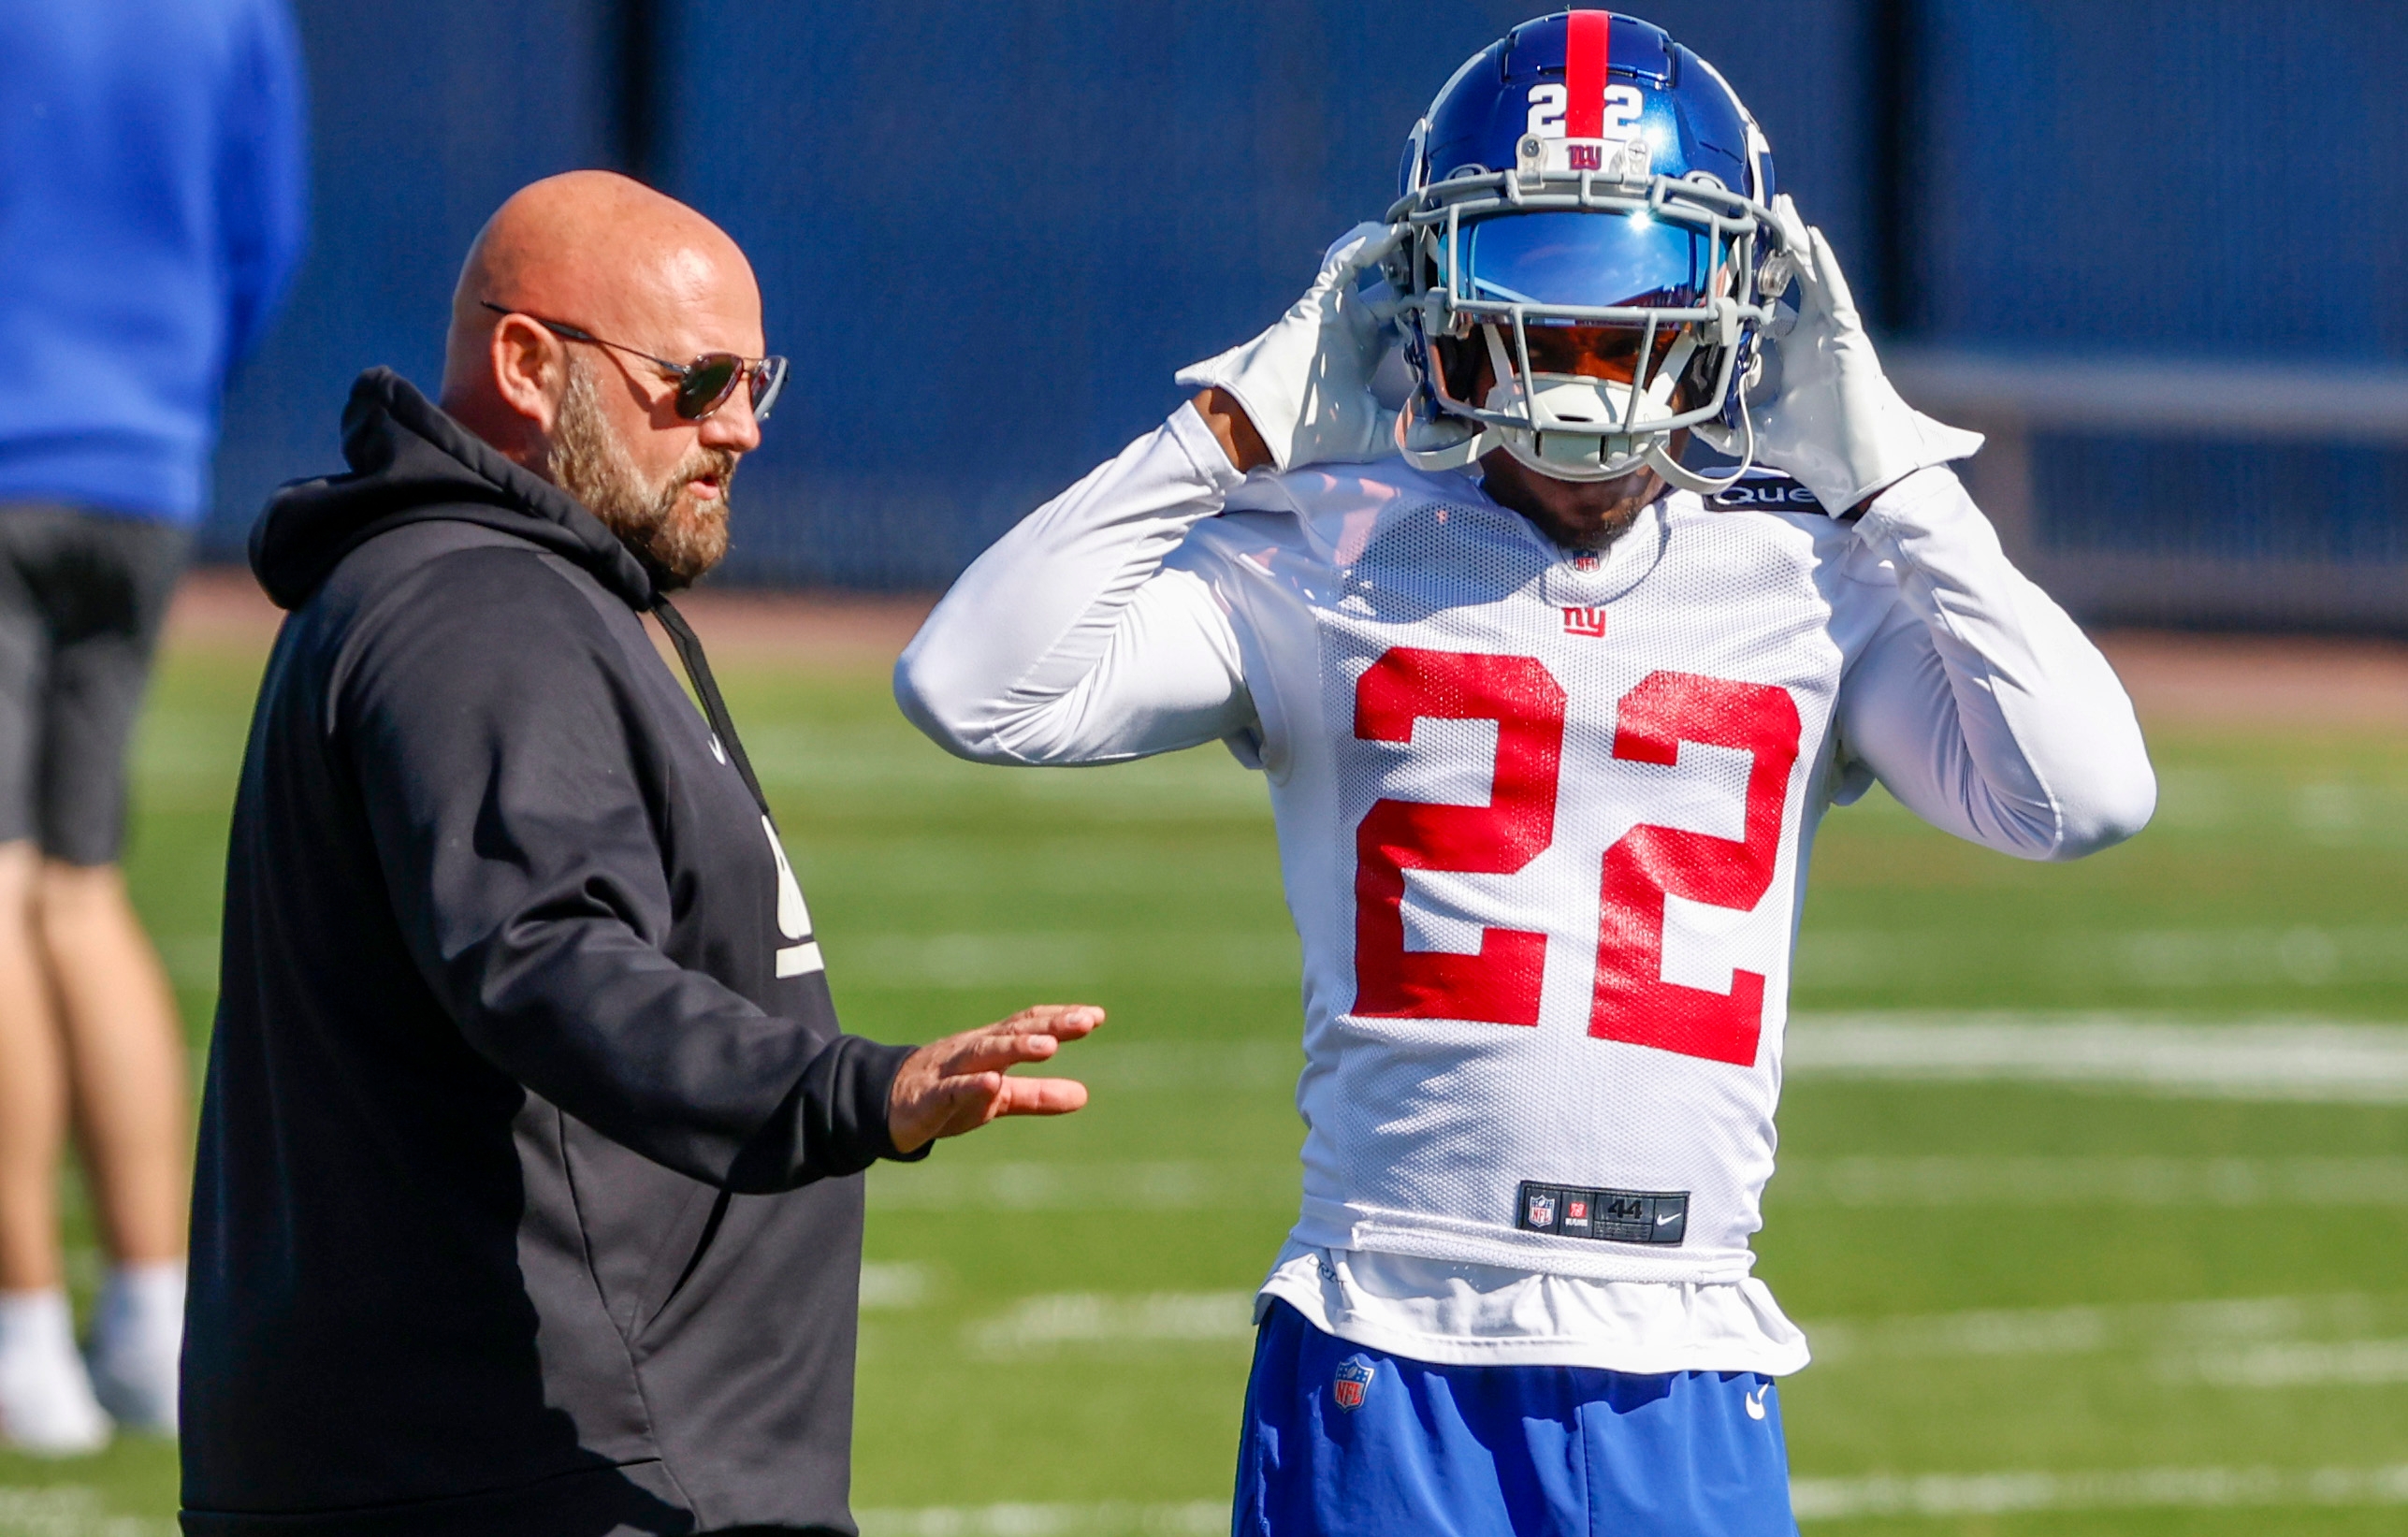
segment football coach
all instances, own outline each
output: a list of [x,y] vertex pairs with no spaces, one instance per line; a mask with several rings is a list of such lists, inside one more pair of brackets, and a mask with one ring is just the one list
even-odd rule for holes
[[[584,171],[531,184],[498,210],[470,252],[454,301],[440,410],[387,370],[359,379],[341,422],[348,473],[286,487],[254,530],[253,567],[286,616],[266,669],[230,837],[221,995],[202,1115],[183,1378],[183,1530],[192,1534],[566,1537],[737,1530],[851,1532],[848,1488],[863,1168],[1004,1114],[1067,1112],[1085,1101],[1076,1081],[1004,1076],[1099,1024],[1099,1009],[1045,1007],[914,1051],[840,1034],[807,908],[698,645],[665,595],[706,572],[726,548],[729,485],[779,385],[749,265],[729,237],[691,210],[623,178]],[[648,611],[676,642],[702,714],[646,635]]]

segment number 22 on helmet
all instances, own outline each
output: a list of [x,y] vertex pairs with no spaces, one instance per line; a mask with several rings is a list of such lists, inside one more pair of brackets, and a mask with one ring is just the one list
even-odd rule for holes
[[1674,432],[1714,422],[1733,429],[1748,458],[1745,387],[1760,337],[1792,270],[1770,213],[1774,173],[1768,141],[1727,82],[1704,61],[1643,20],[1582,9],[1532,20],[1464,63],[1409,136],[1392,222],[1411,225],[1386,274],[1406,303],[1399,318],[1416,389],[1397,428],[1404,456],[1421,469],[1455,469],[1500,447],[1534,471],[1563,481],[1606,480],[1650,467],[1674,484],[1706,492],[1729,484],[1681,467],[1669,448]]

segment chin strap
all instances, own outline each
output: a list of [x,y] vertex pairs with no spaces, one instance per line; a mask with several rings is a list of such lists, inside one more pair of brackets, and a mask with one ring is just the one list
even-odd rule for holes
[[1718,479],[1699,474],[1673,458],[1661,442],[1650,446],[1646,456],[1647,465],[1670,484],[1704,497],[1713,497],[1733,486],[1753,467],[1756,434],[1743,389],[1739,399],[1743,449],[1738,464],[1727,476]]
[[[1434,472],[1466,469],[1485,452],[1486,433],[1448,416],[1428,421],[1417,418],[1411,405],[1396,413],[1394,436],[1401,457],[1416,470]],[[1454,428],[1457,434],[1435,446],[1412,442],[1417,427],[1441,434]]]

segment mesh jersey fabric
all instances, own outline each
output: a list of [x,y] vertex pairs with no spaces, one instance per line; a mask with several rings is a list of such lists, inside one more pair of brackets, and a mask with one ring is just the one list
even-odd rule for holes
[[[897,666],[898,702],[929,734],[963,756],[1012,764],[1105,761],[1224,739],[1269,780],[1287,897],[1303,942],[1307,1064],[1298,1095],[1308,1127],[1299,1245],[1509,1267],[1611,1283],[1718,1283],[1744,1277],[1772,1154],[1789,954],[1817,819],[1880,777],[1914,811],[1948,830],[2025,858],[2067,858],[2124,836],[2148,816],[2154,787],[2121,685],[2068,618],[2013,569],[1951,473],[1927,470],[1886,492],[1854,527],[1808,511],[1713,511],[1683,492],[1664,496],[1604,552],[1560,551],[1465,474],[1421,475],[1396,460],[1241,477],[1187,410],[1023,521],[957,582]],[[1575,1201],[1593,1236],[1566,1233]]]
[[[1603,552],[1563,551],[1460,475],[1429,476],[1395,462],[1303,471],[1249,486],[1224,517],[1199,526],[1168,563],[1203,580],[1230,615],[1257,706],[1290,902],[1303,941],[1306,1066],[1298,1101],[1308,1126],[1298,1242],[1622,1280],[1711,1283],[1745,1276],[1772,1153],[1789,953],[1808,839],[1836,780],[1830,723],[1842,674],[1894,607],[1895,583],[1846,527],[1814,513],[1724,515],[1680,492],[1663,498]],[[1628,1242],[1532,1230],[1516,1204],[1524,1185],[1684,1196],[1676,1242]],[[1698,867],[1753,857],[1768,879],[1742,906],[1683,900],[1713,883]],[[1634,699],[1678,745],[1669,763],[1645,761],[1619,719]],[[1681,1024],[1691,1014],[1728,1016],[1708,1042]]]

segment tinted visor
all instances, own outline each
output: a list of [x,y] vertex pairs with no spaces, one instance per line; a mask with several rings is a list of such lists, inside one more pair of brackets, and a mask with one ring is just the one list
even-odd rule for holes
[[1555,307],[1699,308],[1710,288],[1710,242],[1705,236],[1685,226],[1639,215],[1571,211],[1547,211],[1497,216],[1466,225],[1460,230],[1461,273],[1452,275],[1451,290],[1456,299]]

